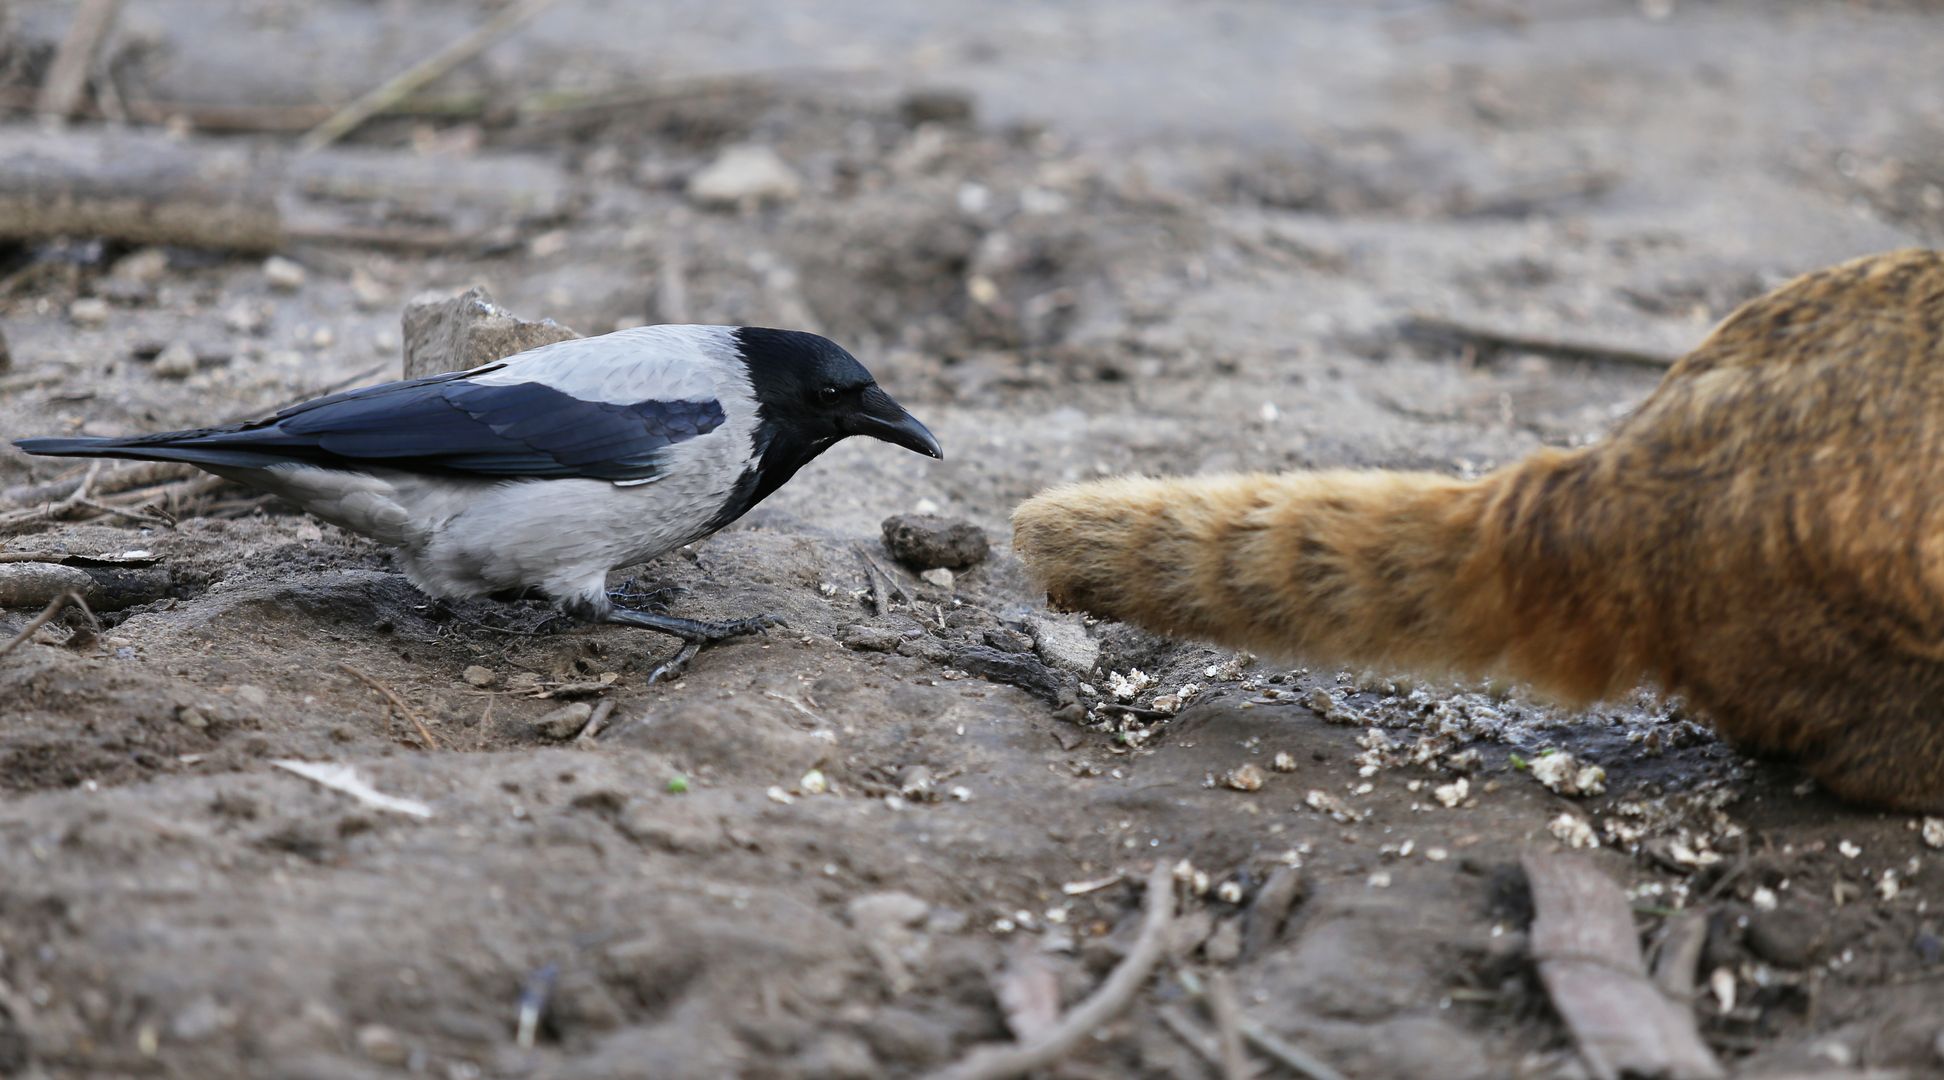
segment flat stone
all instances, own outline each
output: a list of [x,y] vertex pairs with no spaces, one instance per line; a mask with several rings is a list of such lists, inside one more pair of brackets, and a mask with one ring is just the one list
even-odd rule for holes
[[1043,660],[1050,665],[1084,676],[1092,672],[1098,661],[1101,649],[1099,642],[1090,637],[1077,620],[1067,620],[1035,615],[1027,618],[1027,626],[1035,649]]
[[734,209],[793,200],[800,194],[801,182],[797,173],[770,147],[759,145],[729,146],[712,162],[691,176],[687,185],[687,196],[700,205],[714,209]]
[[549,320],[527,321],[500,307],[484,288],[476,286],[457,296],[420,298],[407,306],[403,318],[404,357],[403,374],[408,379],[473,368],[548,344],[582,337],[577,331]]

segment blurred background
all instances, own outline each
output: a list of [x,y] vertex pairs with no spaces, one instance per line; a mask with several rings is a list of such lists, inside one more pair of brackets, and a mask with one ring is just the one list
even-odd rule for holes
[[[708,652],[678,687],[636,686],[667,643],[625,630],[532,638],[431,610],[372,546],[183,467],[74,468],[0,447],[0,556],[119,565],[100,636],[0,657],[0,1075],[640,1075],[906,1076],[1009,1031],[992,982],[1026,943],[1069,1004],[1117,960],[1137,917],[1139,859],[1157,851],[1236,891],[1192,897],[1179,966],[1229,971],[1256,1018],[1355,1077],[1586,1076],[1531,972],[1517,856],[1586,825],[1653,942],[1700,927],[1712,994],[1695,1012],[1712,1049],[1740,1070],[1937,1069],[1940,871],[1917,823],[1853,813],[1733,754],[1678,708],[1643,699],[1573,714],[1493,693],[1279,665],[1077,621],[1078,669],[1052,657],[1042,604],[1005,548],[1009,508],[1048,483],[1119,473],[1378,465],[1465,474],[1601,435],[1732,307],[1802,272],[1867,252],[1944,242],[1944,5],[1920,0],[1257,0],[470,2],[410,0],[0,0],[0,435],[121,434],[243,418],[334,388],[395,377],[418,340],[404,309],[481,286],[514,317],[589,335],[654,321],[811,328],[843,342],[944,441],[944,463],[842,444],[742,523],[656,571],[690,590],[678,611],[787,611],[791,637]],[[1156,1019],[1186,991],[1166,981],[1057,1076],[1218,1075],[1205,1046]],[[997,554],[942,585],[891,565],[875,539],[886,514],[915,508],[973,522]],[[440,813],[401,824],[268,767],[285,756],[352,763]],[[1607,769],[1606,793],[1547,789],[1516,764],[1557,748]],[[616,731],[595,753],[560,746],[562,700],[610,703]],[[426,747],[347,664],[394,687],[439,737]],[[10,639],[45,601],[16,593],[0,621]]]

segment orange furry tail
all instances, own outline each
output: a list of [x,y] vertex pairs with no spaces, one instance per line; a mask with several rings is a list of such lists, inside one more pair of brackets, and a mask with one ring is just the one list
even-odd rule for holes
[[1475,482],[1422,473],[1349,471],[1168,479],[1124,478],[1055,488],[1026,501],[1014,512],[1015,549],[1057,605],[1135,623],[1158,632],[1317,661],[1523,678],[1568,699],[1588,700],[1625,687],[1641,674],[1611,634],[1626,623],[1585,608],[1573,582],[1575,557],[1556,526],[1561,479],[1581,465],[1576,455],[1547,452]]

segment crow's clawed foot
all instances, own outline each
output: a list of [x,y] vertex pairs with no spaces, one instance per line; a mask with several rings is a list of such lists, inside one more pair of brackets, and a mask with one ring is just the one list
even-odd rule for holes
[[607,622],[649,629],[680,638],[685,643],[675,656],[651,671],[648,683],[671,680],[681,675],[703,646],[734,638],[764,633],[769,629],[787,625],[781,617],[766,614],[732,621],[702,621],[615,607],[604,615]]
[[712,642],[738,637],[767,633],[770,628],[786,628],[788,624],[779,616],[764,614],[743,619],[719,622],[700,622],[696,624],[706,636],[705,640]]

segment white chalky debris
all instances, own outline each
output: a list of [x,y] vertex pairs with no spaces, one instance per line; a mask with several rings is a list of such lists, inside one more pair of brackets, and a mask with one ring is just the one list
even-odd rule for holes
[[1863,848],[1849,840],[1841,840],[1837,846],[1838,850],[1845,858],[1854,859],[1861,855]]
[[1570,848],[1579,849],[1591,849],[1599,846],[1599,840],[1591,827],[1586,820],[1569,812],[1563,812],[1548,825],[1548,832]]
[[1432,793],[1439,803],[1449,808],[1455,808],[1469,796],[1470,783],[1466,778],[1460,777],[1452,782],[1437,786]]
[[1533,777],[1550,790],[1570,797],[1602,794],[1605,790],[1606,772],[1598,765],[1581,763],[1571,754],[1563,751],[1542,755],[1531,762],[1530,769]]
[[1936,817],[1927,817],[1922,820],[1921,831],[1921,837],[1924,843],[1931,848],[1944,849],[1944,818]]
[[1143,691],[1153,685],[1153,679],[1136,667],[1124,675],[1117,671],[1110,672],[1108,681],[1110,693],[1120,702],[1131,702]]

